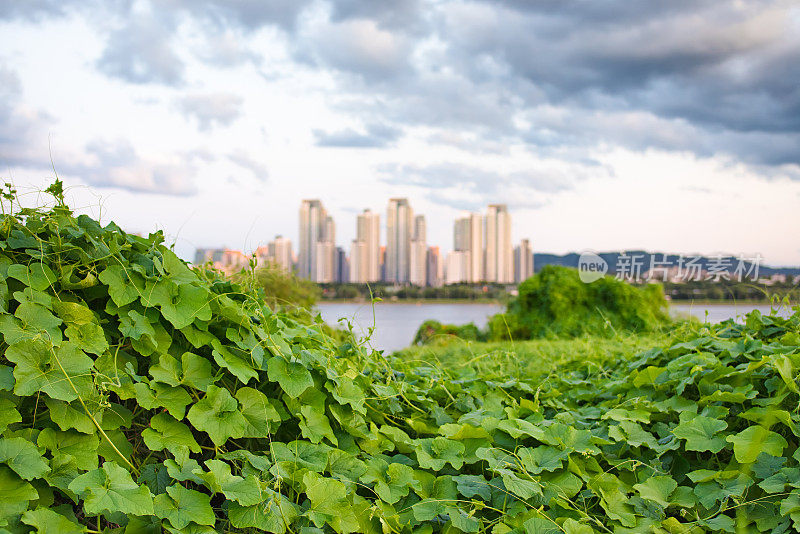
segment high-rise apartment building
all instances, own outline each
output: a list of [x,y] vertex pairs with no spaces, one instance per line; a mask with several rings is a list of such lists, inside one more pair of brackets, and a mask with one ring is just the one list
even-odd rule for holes
[[514,248],[514,279],[515,283],[519,283],[533,276],[534,268],[534,259],[529,240],[527,239],[523,239],[520,245]]
[[333,219],[329,216],[319,200],[303,200],[300,209],[300,245],[298,263],[298,275],[318,282],[332,282],[335,277],[335,225]]
[[479,282],[485,280],[484,265],[484,253],[483,248],[484,236],[483,217],[479,214],[471,213],[456,219],[454,226],[454,250],[457,251],[469,252],[469,261],[464,274],[465,278],[461,281],[470,282]]
[[350,281],[356,283],[372,283],[380,280],[380,216],[366,208],[363,213],[358,215],[356,223],[356,238],[351,245],[350,264]]
[[511,218],[506,205],[502,204],[491,204],[488,208],[485,220],[485,280],[505,284],[513,283],[514,279],[513,248],[511,241]]
[[350,273],[350,264],[345,250],[341,247],[336,247],[334,254],[334,268],[335,272],[334,281],[338,283],[346,283],[349,281]]
[[451,284],[462,283],[468,281],[470,265],[471,255],[470,251],[453,251],[447,254],[444,274],[445,284]]
[[427,267],[426,263],[427,257],[427,251],[426,228],[425,217],[422,215],[417,215],[414,219],[414,228],[410,245],[410,251],[409,260],[410,264],[409,271],[409,282],[414,285],[423,286],[427,285]]
[[410,271],[410,253],[413,230],[413,211],[406,198],[394,198],[389,200],[386,225],[387,235],[385,259],[385,281],[396,283],[409,283]]
[[439,247],[429,247],[426,254],[426,281],[428,286],[433,287],[438,287],[442,285],[443,281],[443,263],[441,260]]

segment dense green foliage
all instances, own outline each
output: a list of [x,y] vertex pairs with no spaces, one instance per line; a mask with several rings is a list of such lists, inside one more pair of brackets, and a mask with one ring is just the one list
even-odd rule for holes
[[654,284],[637,287],[609,276],[605,276],[591,283],[585,283],[580,280],[577,270],[558,266],[546,266],[539,273],[520,284],[517,297],[509,303],[505,314],[498,314],[488,322],[489,338],[494,340],[511,339],[527,339],[545,337],[573,337],[587,334],[596,335],[608,335],[620,332],[652,332],[666,325],[669,320],[667,306],[661,286]]
[[435,320],[427,320],[418,328],[413,341],[413,345],[439,345],[448,344],[456,340],[472,341],[485,340],[485,335],[472,323],[461,325],[443,324]]
[[280,307],[284,309],[293,309],[300,308],[309,309],[313,307],[322,294],[321,288],[312,281],[300,278],[293,272],[289,272],[275,264],[268,264],[252,271],[245,271],[234,276],[234,280],[243,285],[253,284],[256,289],[262,290],[264,295],[266,304],[273,309]]
[[733,531],[734,527],[777,532],[800,527],[800,469],[797,372],[800,367],[800,312],[789,320],[751,315],[745,328],[730,323],[688,331],[678,343],[605,365],[577,357],[546,377],[494,372],[478,376],[474,365],[440,368],[380,358],[351,343],[336,343],[317,326],[301,323],[264,305],[264,297],[225,280],[199,277],[163,245],[159,233],[143,238],[71,213],[60,203],[54,210],[27,210],[2,217],[0,234],[0,529],[10,532],[304,532],[441,532],[544,533]]
[[626,358],[664,343],[670,338],[665,334],[648,335],[631,335],[614,337],[600,336],[588,336],[566,339],[540,339],[521,341],[493,341],[487,342],[461,339],[454,336],[446,336],[447,342],[432,342],[411,346],[394,353],[394,357],[408,365],[422,365],[447,369],[459,374],[470,372],[476,377],[495,377],[502,376],[523,377],[528,380],[540,380],[562,369],[573,367],[577,364],[588,362],[603,366],[615,365],[621,358]]

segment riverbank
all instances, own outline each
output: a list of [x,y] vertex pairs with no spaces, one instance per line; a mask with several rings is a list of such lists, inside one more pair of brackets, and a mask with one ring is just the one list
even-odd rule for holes
[[[417,301],[401,300],[388,300],[372,303],[368,301],[332,301],[324,300],[317,303],[317,308],[326,322],[337,327],[340,319],[348,321],[359,336],[365,336],[372,326],[376,327],[368,343],[375,349],[390,352],[404,349],[410,345],[420,325],[426,320],[433,319],[445,324],[456,324],[461,325],[472,322],[479,328],[484,328],[489,317],[505,310],[505,305],[497,301],[482,302],[457,300],[439,301],[421,300]],[[673,317],[693,317],[701,321],[717,322],[738,317],[756,308],[764,314],[769,313],[771,303],[731,302],[670,301],[670,309]],[[788,314],[787,308],[782,313]]]

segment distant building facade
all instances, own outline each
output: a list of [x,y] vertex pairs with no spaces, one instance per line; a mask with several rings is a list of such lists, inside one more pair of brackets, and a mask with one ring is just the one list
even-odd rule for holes
[[488,207],[485,226],[486,243],[485,248],[485,281],[505,284],[510,284],[514,282],[514,274],[513,251],[511,239],[511,218],[506,205],[502,204],[493,204]]
[[484,218],[479,214],[475,213],[471,213],[456,219],[454,226],[454,251],[469,252],[469,260],[463,282],[467,282],[476,283],[485,280],[484,263]]
[[443,263],[441,260],[439,247],[428,247],[426,254],[426,278],[427,286],[434,287],[440,287],[443,283]]
[[413,211],[407,198],[393,198],[388,202],[386,228],[387,234],[385,260],[385,281],[400,284],[409,282],[410,272],[410,253],[413,228]]
[[523,239],[520,244],[514,250],[514,279],[515,283],[520,283],[534,275],[534,256],[528,239]]
[[412,285],[423,286],[427,285],[427,249],[426,225],[424,215],[417,215],[414,219],[414,227],[413,234],[410,246],[410,253],[409,260],[410,264],[409,273],[409,281]]
[[466,282],[469,275],[471,255],[470,251],[453,251],[447,254],[444,276],[446,284],[454,284]]
[[299,221],[300,239],[298,257],[298,276],[318,282],[332,282],[335,278],[335,224],[319,200],[303,200],[301,204]]
[[356,283],[370,283],[381,280],[380,265],[380,215],[367,209],[363,213],[358,215],[356,221],[356,239],[351,243],[350,262],[350,272],[349,281]]

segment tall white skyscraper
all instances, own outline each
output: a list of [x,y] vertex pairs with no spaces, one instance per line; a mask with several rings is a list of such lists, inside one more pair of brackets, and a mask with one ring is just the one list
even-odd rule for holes
[[484,230],[483,218],[480,214],[474,213],[470,213],[456,219],[454,227],[454,251],[460,251],[469,252],[469,261],[466,267],[464,282],[479,282],[485,279],[484,267],[483,234]]
[[444,271],[445,284],[453,284],[467,282],[468,280],[471,255],[470,251],[453,251],[447,254]]
[[502,204],[494,204],[488,206],[485,225],[486,244],[485,249],[485,277],[486,281],[508,284],[513,283],[514,277],[513,249],[511,241],[511,218],[506,206]]
[[412,285],[423,286],[427,285],[427,252],[426,229],[425,219],[423,215],[419,215],[414,218],[414,229],[410,247],[410,259],[409,280]]
[[409,281],[410,271],[410,248],[411,248],[413,212],[407,198],[394,198],[389,201],[386,224],[387,234],[387,241],[385,259],[385,281],[399,283],[405,283]]
[[380,216],[367,209],[356,217],[356,238],[351,246],[350,267],[350,281],[356,283],[372,283],[380,280]]
[[333,219],[329,216],[319,200],[303,200],[300,209],[300,243],[298,263],[298,276],[320,282],[328,282],[333,281],[335,274],[335,225]]

